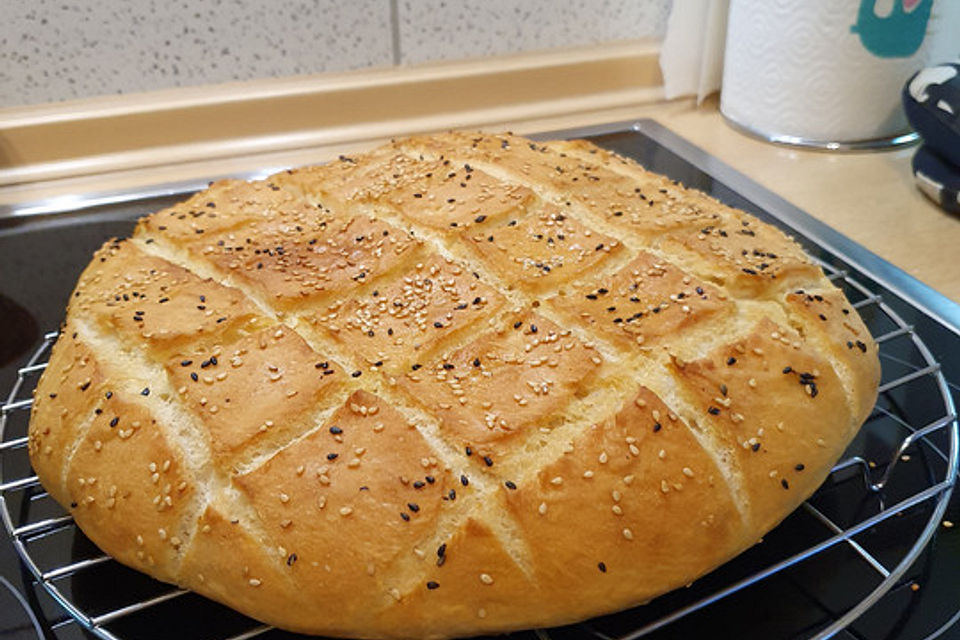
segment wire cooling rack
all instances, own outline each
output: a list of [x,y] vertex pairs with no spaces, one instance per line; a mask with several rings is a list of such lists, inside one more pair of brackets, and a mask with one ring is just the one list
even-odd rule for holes
[[[847,627],[894,587],[904,586],[907,572],[921,556],[940,524],[957,475],[958,427],[953,399],[940,367],[921,337],[878,295],[842,270],[821,262],[829,278],[843,289],[879,343],[883,374],[876,407],[853,443],[817,493],[760,544],[688,589],[666,595],[645,606],[570,627],[514,634],[514,639],[555,639],[591,636],[603,640],[656,638],[738,597],[756,590],[785,575],[801,585],[808,566],[833,563],[840,549],[857,560],[842,573],[858,572],[855,589],[833,570],[814,569],[817,579],[804,589],[827,615],[804,631],[803,637],[827,639]],[[27,572],[66,611],[52,617],[52,631],[73,625],[108,640],[144,637],[143,629],[151,629],[147,637],[240,640],[257,637],[295,637],[229,611],[194,594],[155,581],[119,565],[88,542],[69,516],[43,491],[29,465],[26,434],[33,390],[57,335],[51,332],[21,369],[0,414],[0,514]]]

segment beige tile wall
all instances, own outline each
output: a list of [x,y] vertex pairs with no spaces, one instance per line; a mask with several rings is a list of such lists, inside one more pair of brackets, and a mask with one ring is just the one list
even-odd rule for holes
[[102,95],[245,80],[475,57],[663,35],[670,0],[303,0],[0,0],[0,107],[35,104]]

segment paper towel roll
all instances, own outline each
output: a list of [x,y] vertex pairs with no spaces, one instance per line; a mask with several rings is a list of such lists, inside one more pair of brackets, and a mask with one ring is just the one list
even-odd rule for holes
[[732,0],[729,18],[720,109],[729,120],[766,137],[795,138],[808,142],[857,142],[895,136],[909,130],[899,102],[899,92],[909,75],[925,65],[929,38],[925,38],[932,0]]

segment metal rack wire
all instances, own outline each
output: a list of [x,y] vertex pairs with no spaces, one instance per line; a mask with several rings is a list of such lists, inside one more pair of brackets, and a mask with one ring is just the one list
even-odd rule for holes
[[[958,448],[958,424],[953,399],[940,367],[919,335],[878,295],[842,271],[821,262],[830,279],[843,288],[876,337],[884,370],[878,402],[858,438],[870,446],[853,446],[832,471],[827,483],[801,508],[825,529],[823,536],[814,536],[807,546],[649,621],[640,616],[624,632],[621,613],[616,632],[607,630],[602,619],[577,625],[576,630],[604,640],[632,640],[646,636],[840,546],[847,546],[869,569],[874,581],[868,593],[851,606],[847,606],[827,624],[811,632],[810,638],[829,638],[852,623],[897,584],[926,547],[940,523],[957,476]],[[46,364],[45,359],[58,334],[50,332],[20,372],[0,412],[0,516],[30,576],[67,612],[52,624],[55,629],[75,624],[105,640],[122,640],[114,625],[163,606],[178,606],[189,593],[142,577],[150,586],[103,610],[91,610],[71,591],[72,580],[116,562],[96,549],[91,555],[77,551],[77,539],[84,539],[69,516],[43,491],[29,466],[26,431],[32,391]],[[896,516],[924,507],[927,518],[909,546],[895,557],[877,557],[860,538]],[[832,512],[818,504],[818,496],[852,483],[866,495],[873,497],[874,508],[864,510],[860,500]],[[929,460],[924,483],[905,492],[899,471],[912,453]],[[209,640],[244,640],[272,632],[272,628],[244,618],[229,633],[213,636]],[[899,406],[905,396],[915,397],[918,392],[924,395],[923,411]],[[541,630],[517,637],[551,638],[555,632]]]

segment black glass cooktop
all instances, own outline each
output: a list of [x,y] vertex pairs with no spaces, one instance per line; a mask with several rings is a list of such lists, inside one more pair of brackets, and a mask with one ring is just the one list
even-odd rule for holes
[[[940,519],[960,521],[960,504],[956,498],[941,516],[931,498],[855,533],[852,543],[827,544],[833,534],[824,518],[844,529],[857,525],[948,477],[949,428],[938,429],[909,447],[891,470],[884,491],[869,491],[863,478],[875,482],[884,476],[897,443],[909,432],[906,426],[921,427],[948,414],[950,397],[960,401],[960,352],[960,308],[816,222],[655,123],[645,122],[560,133],[564,136],[588,137],[661,173],[787,229],[818,260],[859,309],[875,336],[891,335],[882,345],[885,390],[871,419],[847,454],[855,462],[835,472],[820,491],[752,550],[691,585],[636,609],[575,626],[509,636],[518,639],[629,638],[658,625],[644,637],[656,639],[721,637],[758,639],[814,637],[865,599],[883,577],[856,549],[864,550],[886,570],[894,569],[929,522],[937,520],[932,540],[877,602],[833,638],[868,640],[960,639],[960,624],[950,625],[960,606],[960,528],[943,527]],[[0,399],[5,399],[21,367],[48,333],[58,328],[69,293],[93,251],[109,237],[129,235],[136,218],[187,197],[181,193],[34,216],[0,216]],[[116,638],[228,638],[255,628],[256,624],[191,594],[103,625]],[[80,609],[95,616],[109,609],[118,589],[142,599],[170,590],[111,562],[64,578],[60,591]],[[0,574],[26,596],[49,638],[79,638],[87,635],[40,586],[21,564],[6,533],[0,529]],[[67,562],[97,553],[81,534],[70,528],[67,551],[52,549],[54,535],[28,543],[39,562]],[[0,639],[35,637],[29,617],[0,589]],[[943,379],[923,370],[914,338],[919,339],[942,368]],[[9,499],[19,518],[32,507],[29,494]],[[780,570],[776,568],[819,543],[825,548]],[[291,634],[268,630],[260,638],[294,638]],[[4,482],[10,482],[10,464],[4,459]],[[697,608],[681,618],[676,613]]]

